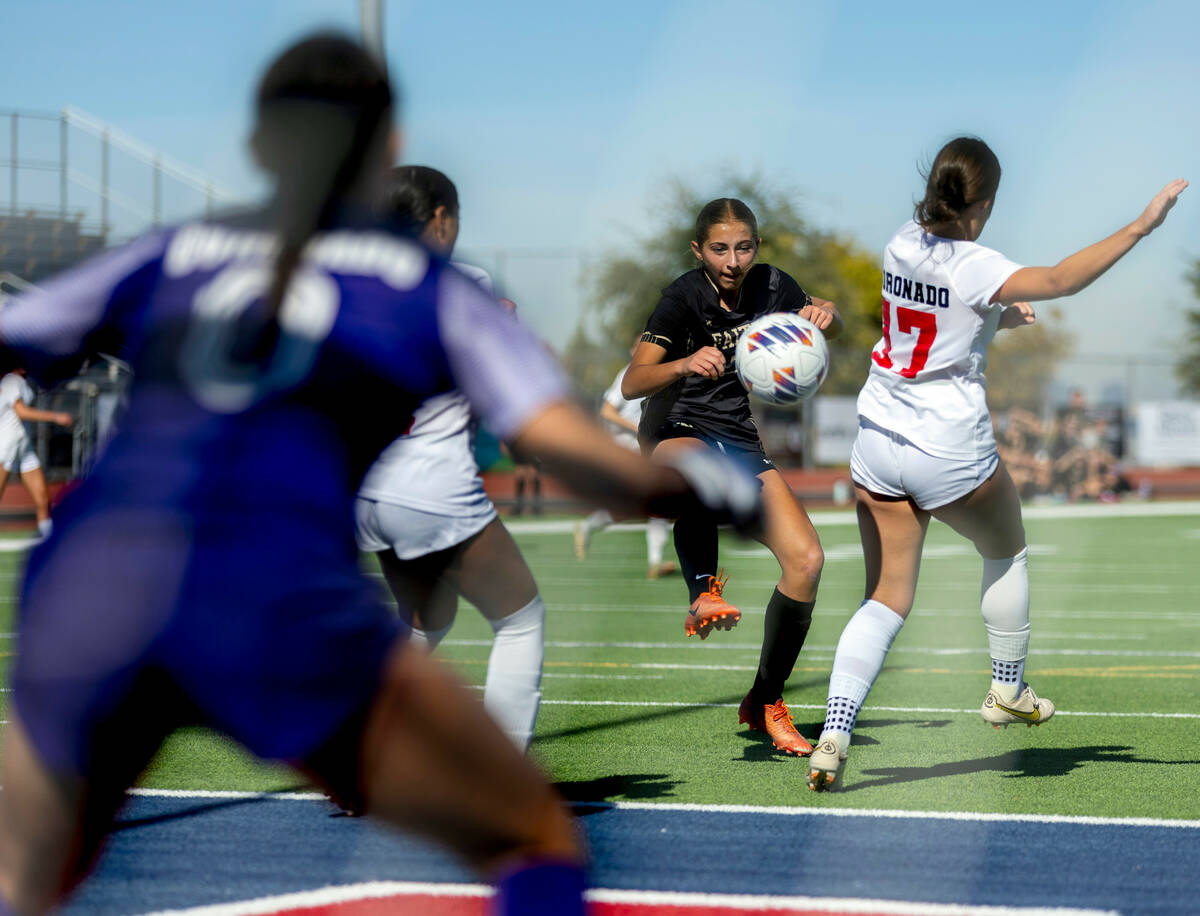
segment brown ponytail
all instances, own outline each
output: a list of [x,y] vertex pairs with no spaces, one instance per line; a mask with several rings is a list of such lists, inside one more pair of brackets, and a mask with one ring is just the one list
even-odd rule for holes
[[994,197],[1001,177],[1001,168],[997,157],[984,141],[971,137],[959,137],[949,142],[939,151],[927,173],[925,197],[915,206],[914,220],[926,229],[956,221],[968,207],[975,203]]

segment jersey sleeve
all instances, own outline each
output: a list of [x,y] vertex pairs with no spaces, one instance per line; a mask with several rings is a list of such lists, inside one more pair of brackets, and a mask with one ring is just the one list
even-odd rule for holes
[[686,345],[687,331],[686,319],[687,308],[683,300],[667,291],[662,297],[647,321],[641,340],[661,346],[674,356],[689,355],[682,352]]
[[779,277],[779,287],[776,308],[781,311],[799,311],[811,304],[811,298],[793,277],[783,271],[778,271]]
[[72,374],[77,364],[74,358],[87,353],[94,345],[118,350],[127,332],[132,305],[146,300],[146,293],[157,274],[167,235],[158,232],[92,259],[53,278],[39,289],[20,296],[0,312],[0,344],[15,351],[19,359],[34,376],[43,379]]
[[972,244],[967,250],[957,257],[950,270],[950,280],[963,303],[978,311],[986,311],[1002,306],[991,302],[992,297],[1021,266],[998,252],[981,245]]
[[494,435],[502,439],[510,438],[544,408],[569,397],[569,387],[556,360],[536,336],[470,280],[452,270],[443,274],[438,293],[438,332],[454,382],[466,397],[475,413]]

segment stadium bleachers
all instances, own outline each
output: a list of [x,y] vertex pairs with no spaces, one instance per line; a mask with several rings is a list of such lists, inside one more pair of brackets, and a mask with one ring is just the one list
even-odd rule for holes
[[82,212],[71,219],[65,219],[56,214],[28,210],[23,212],[0,215],[0,272],[8,271],[32,283],[67,268],[105,247],[108,238],[102,230],[89,228],[84,224]]

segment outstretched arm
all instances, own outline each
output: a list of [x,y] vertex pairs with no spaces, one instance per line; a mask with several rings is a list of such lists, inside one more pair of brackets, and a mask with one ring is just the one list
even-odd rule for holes
[[64,412],[50,411],[33,408],[26,405],[23,400],[18,400],[13,404],[14,412],[22,422],[50,422],[66,427],[72,425],[74,418],[69,414]]
[[638,426],[622,416],[616,408],[606,400],[602,405],[600,414],[601,418],[616,426],[629,431],[636,435],[638,432]]
[[685,450],[672,467],[653,462],[618,444],[576,406],[566,401],[548,405],[530,418],[513,437],[514,448],[543,460],[547,469],[576,492],[616,513],[635,515],[650,514],[673,518],[686,509],[699,504],[745,531],[754,531],[761,520],[761,486],[755,477],[712,449]]
[[1033,301],[1053,299],[1076,294],[1088,286],[1121,258],[1140,240],[1160,225],[1188,184],[1185,179],[1177,179],[1164,187],[1154,198],[1138,218],[1114,234],[1068,257],[1053,267],[1034,267],[1018,269],[992,297],[992,302],[1009,304],[1021,301]]

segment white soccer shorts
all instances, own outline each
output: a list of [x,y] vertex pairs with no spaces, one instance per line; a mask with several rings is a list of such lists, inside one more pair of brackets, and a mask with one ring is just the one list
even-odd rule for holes
[[0,467],[9,472],[16,470],[23,474],[42,467],[40,461],[36,453],[30,444],[27,436],[23,436],[0,443]]
[[980,459],[945,458],[932,455],[922,450],[901,435],[882,428],[860,417],[858,433],[851,452],[850,465],[852,479],[873,493],[885,496],[910,497],[921,509],[930,510],[944,506],[972,492],[991,477],[998,466],[999,457],[996,451]]
[[359,497],[355,501],[356,539],[360,550],[377,553],[392,548],[399,559],[406,560],[424,556],[462,543],[479,532],[498,515],[490,501],[471,513],[454,515],[427,512],[406,506]]

